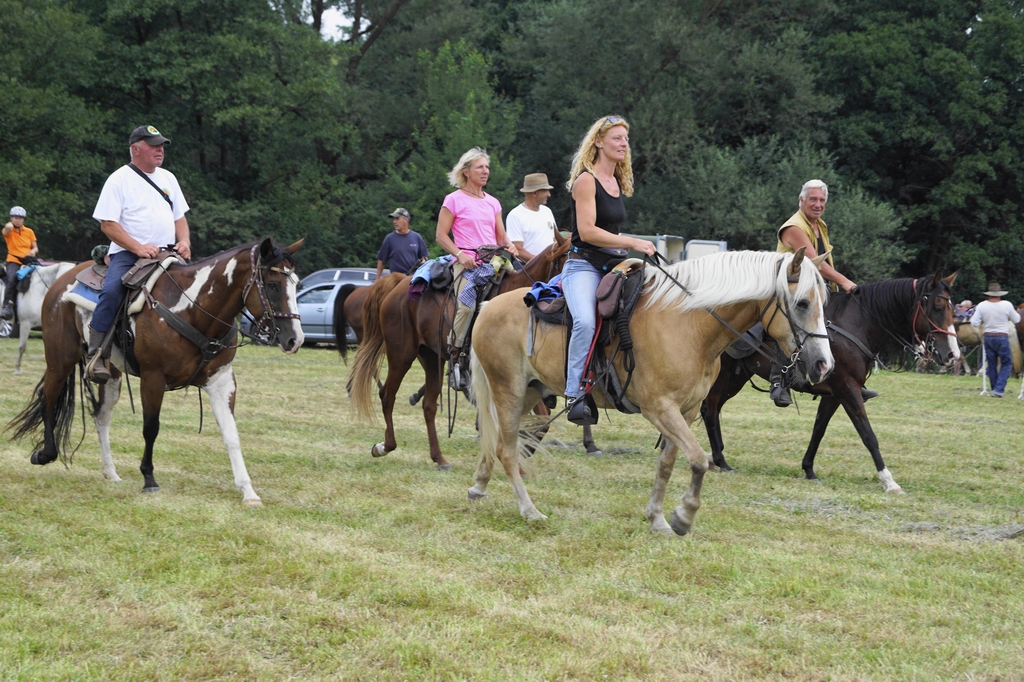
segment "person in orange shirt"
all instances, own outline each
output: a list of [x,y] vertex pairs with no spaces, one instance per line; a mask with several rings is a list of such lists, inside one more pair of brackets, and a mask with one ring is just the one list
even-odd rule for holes
[[10,320],[14,317],[13,303],[17,282],[17,273],[20,267],[24,264],[23,259],[29,257],[36,258],[38,251],[38,245],[34,231],[30,228],[24,226],[26,211],[22,206],[13,206],[10,211],[10,221],[3,228],[2,233],[7,245],[6,270],[6,287],[3,308],[0,312],[0,319]]

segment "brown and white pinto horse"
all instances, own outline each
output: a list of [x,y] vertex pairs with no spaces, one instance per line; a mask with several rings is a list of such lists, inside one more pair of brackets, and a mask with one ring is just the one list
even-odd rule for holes
[[[160,490],[153,476],[153,449],[159,430],[159,416],[165,391],[193,385],[206,391],[230,458],[236,487],[242,492],[244,504],[260,505],[245,466],[233,412],[236,386],[232,365],[236,350],[234,321],[244,307],[255,317],[286,354],[296,352],[304,340],[296,305],[297,278],[293,257],[302,241],[281,249],[268,238],[260,243],[242,245],[188,265],[173,265],[155,282],[148,305],[130,322],[135,341],[133,351],[139,367],[145,448],[140,468],[144,478],[144,493]],[[30,457],[33,464],[45,465],[67,454],[74,412],[76,364],[84,382],[82,356],[88,341],[91,314],[64,297],[75,287],[75,275],[92,264],[87,262],[58,278],[44,300],[42,325],[47,368],[28,406],[8,426],[18,439],[43,427],[43,436]],[[119,481],[111,455],[109,437],[112,410],[119,397],[122,372],[126,369],[124,354],[117,347],[111,355],[112,378],[97,389],[92,408],[100,441],[103,472],[108,481]],[[153,301],[161,302],[209,343],[206,356],[195,343],[179,333],[153,308]]]
[[[802,248],[792,255],[766,252],[723,252],[667,266],[663,272],[647,268],[644,289],[630,324],[636,368],[625,395],[662,434],[664,443],[646,515],[652,531],[685,534],[691,529],[699,505],[702,482],[709,460],[689,428],[718,372],[720,355],[736,336],[710,310],[742,334],[760,320],[788,353],[797,352],[818,382],[830,372],[834,362],[828,345],[823,308],[828,293],[817,267],[821,259],[804,259]],[[520,291],[499,295],[482,310],[477,325],[486,332],[472,335],[473,386],[479,410],[481,455],[469,499],[484,498],[495,462],[501,463],[514,488],[520,514],[528,520],[544,520],[528,495],[519,468],[521,416],[538,401],[540,387],[560,394],[565,384],[565,329],[545,323],[533,324]],[[667,522],[662,505],[678,451],[683,451],[692,473],[689,488]],[[615,364],[621,380],[625,380],[620,353]],[[598,407],[604,403],[603,394],[594,393]],[[529,355],[531,329],[534,337]]]
[[[396,397],[402,381],[414,361],[418,359],[426,374],[423,409],[430,446],[431,459],[439,469],[447,470],[451,468],[441,451],[436,432],[435,420],[443,373],[447,355],[447,338],[454,312],[454,302],[428,288],[417,301],[409,299],[408,292],[411,277],[393,274],[376,282],[368,293],[362,312],[363,336],[348,383],[352,404],[361,419],[372,420],[372,389],[385,355],[387,359],[387,378],[379,393],[386,424],[385,440],[371,447],[371,456],[382,457],[397,448],[392,416]],[[561,270],[570,246],[569,240],[558,235],[556,243],[546,248],[527,263],[522,270],[507,274],[500,284],[499,293],[531,286],[534,281],[547,281]],[[490,332],[476,323],[473,334]]]

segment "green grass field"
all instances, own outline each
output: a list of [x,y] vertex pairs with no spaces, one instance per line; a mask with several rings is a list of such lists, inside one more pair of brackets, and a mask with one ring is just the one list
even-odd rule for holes
[[[1001,540],[1024,522],[1024,464],[1021,453],[1024,401],[978,397],[980,378],[881,373],[868,383],[882,394],[867,407],[888,465],[906,495],[884,495],[871,461],[845,414],[835,416],[817,459],[818,484],[803,480],[800,464],[817,405],[804,397],[797,408],[775,409],[765,395],[746,389],[724,411],[726,454],[736,473],[709,472],[693,533],[684,538],[649,535],[644,511],[655,472],[655,433],[643,418],[603,413],[595,434],[605,456],[586,457],[576,427],[558,422],[550,435],[573,445],[538,453],[528,489],[548,521],[528,524],[520,518],[506,477],[497,472],[485,501],[467,501],[477,457],[472,414],[463,402],[453,438],[441,441],[453,470],[439,473],[429,461],[421,412],[404,401],[423,375],[410,373],[397,410],[399,450],[380,460],[368,456],[384,426],[355,423],[344,390],[348,369],[332,349],[305,349],[291,358],[273,349],[247,347],[239,352],[237,415],[246,462],[264,508],[244,508],[207,400],[202,434],[196,390],[167,394],[155,457],[159,494],[141,494],[142,407],[133,415],[124,390],[111,435],[122,484],[107,483],[100,474],[98,443],[91,422],[71,468],[29,465],[30,442],[0,443],[0,680],[344,679],[349,680],[1007,680],[1024,679],[1024,555],[1021,538]],[[23,377],[11,377],[16,341],[0,340],[3,422],[22,409],[44,369],[41,340],[31,339]],[[665,503],[675,506],[690,477],[685,465],[678,466]]]

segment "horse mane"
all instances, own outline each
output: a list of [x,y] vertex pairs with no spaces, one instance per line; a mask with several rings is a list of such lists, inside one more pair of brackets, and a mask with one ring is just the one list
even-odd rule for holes
[[[645,306],[677,306],[683,310],[710,308],[744,301],[766,299],[776,292],[780,283],[785,286],[787,270],[793,258],[793,254],[755,251],[729,251],[711,254],[691,261],[684,261],[666,266],[664,270],[688,290],[688,295],[662,272],[654,268],[647,268],[645,280],[647,295]],[[795,296],[802,297],[817,286],[825,296],[824,280],[809,259],[805,258]]]
[[[242,252],[248,253],[255,246],[260,245],[267,237],[261,239],[249,242],[222,250],[211,255],[190,262],[187,267],[197,266],[201,266],[209,261],[213,261],[221,259],[224,255],[236,255]],[[295,257],[271,239],[273,246],[273,255],[268,259],[263,260],[263,266],[267,267],[276,265],[284,260],[290,266],[294,267],[295,263]]]
[[[908,326],[907,316],[916,299],[914,278],[900,278],[872,284],[859,285],[855,294],[838,293],[834,295],[833,301],[826,312],[829,318],[842,327],[847,307],[854,301],[862,307],[874,324],[895,334],[904,334]],[[884,335],[882,352],[899,351],[903,348],[899,340],[891,335]],[[919,281],[930,282],[935,278],[930,275]],[[856,329],[843,328],[856,334]]]

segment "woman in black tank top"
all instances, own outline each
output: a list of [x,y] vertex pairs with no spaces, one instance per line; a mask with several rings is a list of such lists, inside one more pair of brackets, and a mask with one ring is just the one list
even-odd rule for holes
[[581,385],[585,361],[596,330],[596,291],[602,272],[589,261],[596,258],[594,251],[600,248],[632,249],[653,256],[654,245],[648,241],[624,236],[620,233],[627,215],[622,197],[633,195],[633,183],[627,121],[617,116],[606,116],[595,122],[584,137],[575,155],[567,186],[571,191],[571,239],[573,247],[563,271],[561,282],[566,301],[573,318],[573,327],[568,350],[568,367],[565,394],[570,400],[569,421],[579,424],[594,423],[595,417],[583,399],[588,387]]

